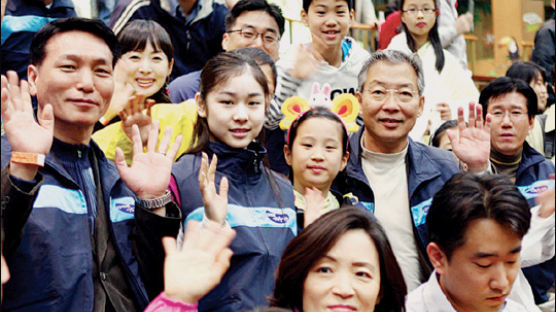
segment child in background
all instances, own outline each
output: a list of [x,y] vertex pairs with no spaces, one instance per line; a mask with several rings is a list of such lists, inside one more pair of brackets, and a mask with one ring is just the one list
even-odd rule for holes
[[425,101],[422,115],[418,118],[410,134],[413,140],[424,142],[424,136],[427,132],[433,133],[443,121],[457,118],[457,109],[460,105],[467,110],[469,101],[478,101],[479,93],[471,78],[470,72],[465,70],[461,65],[458,59],[449,52],[443,49],[439,37],[437,19],[439,13],[437,0],[402,0],[400,7],[403,32],[394,37],[390,43],[387,49],[400,51],[410,54],[416,52],[421,60],[425,81],[424,95]]
[[[196,96],[198,116],[194,131],[194,146],[174,164],[170,188],[187,221],[208,219],[221,224],[226,223],[236,231],[236,237],[230,247],[233,252],[230,268],[219,285],[199,302],[199,311],[235,311],[248,310],[261,305],[268,305],[266,297],[272,294],[274,283],[274,273],[286,245],[295,236],[297,231],[292,188],[291,183],[262,165],[266,151],[260,141],[266,109],[270,98],[270,94],[265,75],[253,60],[237,52],[224,52],[208,61],[202,71],[200,91]],[[214,188],[220,190],[219,203],[228,209],[214,209],[213,205],[204,203],[199,186],[215,184]],[[207,174],[197,177],[200,168],[208,166],[209,157],[213,159]]]
[[322,84],[327,83],[331,85],[331,99],[343,93],[355,93],[357,89],[357,80],[360,69],[369,56],[368,52],[361,47],[351,38],[347,36],[350,26],[354,19],[354,13],[351,1],[343,0],[303,0],[303,9],[301,13],[302,20],[311,32],[312,42],[307,45],[301,45],[283,57],[277,62],[278,74],[278,81],[275,96],[267,113],[267,119],[264,127],[272,130],[277,128],[280,121],[283,117],[281,107],[285,100],[293,95],[309,98],[312,91],[312,87],[315,82]]

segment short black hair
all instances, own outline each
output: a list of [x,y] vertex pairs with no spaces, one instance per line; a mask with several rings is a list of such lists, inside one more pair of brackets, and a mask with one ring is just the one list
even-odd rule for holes
[[507,77],[499,77],[490,83],[480,94],[479,101],[483,108],[483,117],[486,117],[489,101],[505,94],[515,92],[522,94],[526,99],[529,119],[533,118],[537,113],[537,96],[533,89],[523,80]]
[[[313,1],[314,0],[303,0],[303,10],[306,12],[308,12],[310,6]],[[353,0],[345,0],[343,1],[347,2],[349,10],[352,10],[353,8]]]
[[528,202],[510,180],[504,175],[476,175],[468,173],[459,173],[450,178],[434,197],[426,219],[427,230],[430,242],[435,242],[443,250],[449,261],[455,249],[465,244],[465,234],[469,224],[475,220],[484,218],[493,220],[522,238],[529,229],[531,214]]
[[113,60],[112,65],[114,66],[121,55],[120,46],[116,37],[110,28],[104,24],[101,20],[76,17],[69,18],[64,18],[56,20],[42,27],[35,35],[31,43],[30,52],[30,63],[36,66],[40,66],[46,55],[45,49],[49,39],[58,34],[71,31],[82,31],[96,36],[103,40],[109,48],[112,54]]
[[440,145],[440,140],[442,136],[447,130],[452,129],[457,127],[457,120],[453,119],[455,120],[450,120],[446,121],[439,126],[434,133],[435,134],[431,137],[430,144],[431,146],[435,147],[439,147]]
[[279,35],[282,36],[284,31],[285,24],[285,20],[281,10],[277,5],[271,4],[264,0],[241,0],[235,4],[230,12],[225,19],[225,28],[226,32],[231,31],[234,24],[239,16],[245,12],[258,11],[263,11],[269,14],[276,22],[279,28]]
[[547,79],[545,69],[535,63],[527,61],[518,61],[511,65],[507,71],[505,76],[508,77],[524,80],[529,85],[532,81],[536,81],[538,77],[538,74],[540,74],[544,82],[547,82]]

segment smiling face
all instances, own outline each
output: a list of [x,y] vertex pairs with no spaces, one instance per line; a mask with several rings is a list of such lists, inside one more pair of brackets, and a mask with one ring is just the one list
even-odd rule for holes
[[[423,108],[424,98],[417,95],[417,75],[411,65],[407,63],[391,63],[387,61],[379,61],[369,67],[362,93],[356,94],[361,104],[361,113],[363,117],[365,127],[364,136],[364,147],[372,151],[383,153],[394,153],[402,151],[408,143],[408,136]],[[385,100],[376,100],[376,93],[382,93],[389,89],[395,89],[399,92],[405,90],[413,92],[409,101],[400,101],[401,97],[393,95],[392,92],[386,94]]]
[[256,81],[250,69],[246,69],[238,75],[230,77],[214,87],[207,95],[204,101],[199,98],[199,95],[195,96],[198,102],[198,115],[207,119],[208,126],[211,134],[211,139],[219,141],[233,148],[245,148],[257,137],[262,129],[265,115],[265,106],[267,99],[265,96],[263,87]]
[[472,221],[468,225],[464,237],[464,244],[454,250],[449,262],[444,254],[438,262],[432,261],[439,276],[439,282],[448,299],[458,311],[498,311],[510,292],[514,281],[520,268],[520,260],[521,238],[506,227],[491,219],[483,218]]
[[315,0],[311,2],[307,13],[303,9],[301,12],[302,21],[310,30],[313,44],[318,48],[327,49],[340,47],[342,41],[347,34],[354,17],[353,9],[350,11],[346,0]]
[[[247,11],[238,16],[231,30],[237,30],[248,27],[259,33],[263,33],[267,31],[272,32],[279,37],[279,27],[275,19],[268,13],[264,11]],[[230,32],[224,34],[223,37],[222,46],[225,51],[231,51],[235,49],[250,47],[258,48],[266,52],[272,57],[274,61],[277,61],[279,57],[279,41],[265,44],[261,35],[251,40],[243,38],[240,32]]]
[[84,31],[69,31],[55,35],[47,41],[45,49],[45,56],[40,66],[29,65],[28,74],[32,94],[37,96],[38,102],[41,107],[47,104],[52,104],[55,118],[55,135],[77,127],[85,133],[92,132],[93,126],[105,112],[108,107],[114,87],[112,72],[112,65],[113,57],[108,45],[100,38]]
[[[411,35],[418,41],[427,40],[428,34],[434,25],[436,19],[436,15],[434,11],[429,11],[426,13],[421,9],[435,9],[435,5],[434,0],[405,0],[403,6],[403,12],[401,16],[401,20],[406,26]],[[421,11],[410,12],[416,9]]]
[[538,100],[538,112],[541,113],[546,109],[546,107],[548,99],[548,94],[547,85],[544,80],[541,74],[537,72],[537,77],[531,80],[532,81],[528,85],[534,90]]
[[373,311],[376,304],[380,289],[380,266],[378,254],[375,244],[366,232],[360,229],[349,231],[342,235],[334,245],[310,270],[303,284],[303,311],[308,312],[335,311],[362,311],[366,312]]
[[143,51],[130,51],[122,55],[115,66],[114,75],[116,80],[124,83],[130,83],[134,88],[137,93],[143,94],[148,98],[160,90],[164,85],[168,76],[170,75],[172,69],[173,61],[170,61],[162,50],[155,50],[151,42],[148,42]]
[[284,148],[284,153],[287,164],[292,167],[293,174],[294,188],[299,192],[303,194],[306,187],[315,187],[326,193],[328,192],[332,182],[339,172],[345,168],[350,153],[343,155],[343,144],[342,139],[343,131],[343,127],[339,122],[323,117],[314,117],[305,120],[298,128],[291,151],[287,145]]
[[511,92],[489,99],[489,103],[486,112],[492,116],[491,127],[491,145],[496,151],[505,155],[512,156],[520,152],[531,127],[533,126],[534,118],[529,119],[528,115],[527,100],[521,93]]

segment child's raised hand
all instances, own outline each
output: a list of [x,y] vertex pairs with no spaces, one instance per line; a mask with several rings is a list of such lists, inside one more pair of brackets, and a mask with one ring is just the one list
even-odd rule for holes
[[305,190],[304,198],[305,198],[304,224],[304,228],[308,226],[322,215],[324,210],[323,210],[325,203],[325,198],[321,191],[314,187],[308,188],[308,186]]
[[317,69],[319,65],[319,62],[324,60],[322,56],[314,49],[311,47],[302,44],[298,46],[295,61],[293,68],[290,70],[290,74],[294,77],[303,80],[312,75]]
[[173,237],[164,237],[162,241],[166,255],[164,266],[164,278],[165,294],[168,298],[186,303],[196,303],[205,295],[218,284],[230,266],[230,259],[233,252],[228,248],[235,235],[235,231],[228,227],[222,226],[211,221],[206,222],[202,224],[196,221],[188,221],[182,248],[178,248],[176,241]]
[[217,157],[214,153],[212,160],[209,165],[208,155],[206,153],[202,153],[202,160],[200,169],[198,179],[205,209],[205,214],[208,219],[220,224],[224,224],[226,218],[228,207],[228,179],[223,176],[220,182],[219,193],[216,192],[215,179],[215,175],[217,164]]

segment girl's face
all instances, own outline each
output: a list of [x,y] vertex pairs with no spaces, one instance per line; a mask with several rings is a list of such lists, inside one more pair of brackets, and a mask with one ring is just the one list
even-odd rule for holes
[[378,300],[380,288],[380,265],[378,252],[374,243],[366,232],[360,229],[354,229],[343,234],[335,244],[310,270],[303,284],[303,311],[308,312],[333,311],[362,311],[366,312],[373,311]]
[[143,94],[148,97],[159,91],[164,85],[171,72],[173,64],[173,60],[169,60],[162,50],[156,51],[151,42],[148,42],[143,51],[130,51],[122,55],[116,64],[114,74],[116,80],[125,83],[130,83],[134,88],[137,93]]
[[538,102],[538,107],[539,113],[543,112],[545,110],[548,98],[548,95],[547,86],[543,79],[541,74],[539,73],[538,73],[536,78],[534,79],[529,83],[530,87],[534,90],[537,96]]
[[292,169],[293,175],[294,187],[298,192],[303,193],[306,187],[315,187],[323,191],[328,192],[332,182],[339,172],[345,168],[350,153],[343,154],[343,143],[342,141],[343,127],[339,122],[323,117],[312,117],[303,121],[299,126],[295,137],[291,149],[286,145],[284,149],[285,160]]
[[447,131],[444,131],[441,136],[439,140],[439,145],[438,147],[445,150],[452,151],[452,147],[451,142],[448,136]]
[[233,148],[245,148],[257,137],[262,129],[265,115],[265,106],[267,99],[265,96],[263,87],[259,84],[253,76],[250,70],[248,70],[224,80],[214,87],[207,95],[204,102],[197,93],[196,97],[198,105],[198,116],[206,118],[211,135],[211,139],[219,141]]
[[408,29],[408,30],[416,39],[421,38],[428,38],[428,34],[434,25],[436,20],[435,4],[434,0],[405,0],[403,7],[403,11],[401,19]]

